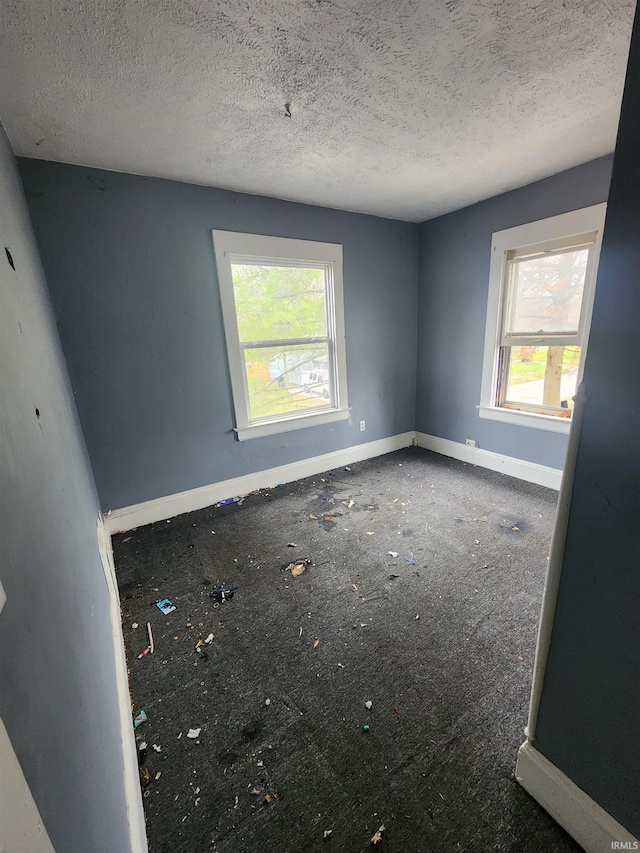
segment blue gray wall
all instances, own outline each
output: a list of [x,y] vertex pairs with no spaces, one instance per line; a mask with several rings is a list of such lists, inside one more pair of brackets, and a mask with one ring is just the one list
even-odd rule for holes
[[[96,524],[99,506],[14,158],[3,130],[0,126],[0,378],[2,406],[0,412],[0,576],[7,598],[0,620],[0,714],[54,847],[61,853],[110,853],[129,850],[113,646],[107,587],[98,550]],[[3,838],[13,817],[3,813]],[[15,270],[9,264],[4,247],[9,248]]]
[[584,380],[587,398],[580,436],[561,580],[537,724],[535,746],[634,835],[640,839],[640,636],[640,562],[637,531],[640,512],[640,344],[640,172],[637,153],[640,136],[640,18],[637,14],[617,142]]
[[[102,507],[118,508],[414,429],[415,416],[417,225],[168,181],[33,160],[21,160],[20,168]],[[212,245],[211,228],[340,243],[344,245],[344,287],[349,401],[354,410],[352,426],[347,421],[244,442],[236,440],[220,303]],[[366,420],[366,432],[359,432],[358,421]]]
[[556,468],[563,468],[568,435],[480,419],[477,408],[480,395],[492,233],[497,231],[606,201],[609,187],[612,157],[605,157],[420,225],[419,297],[416,416],[416,430],[462,443],[468,438],[475,438],[481,448]]

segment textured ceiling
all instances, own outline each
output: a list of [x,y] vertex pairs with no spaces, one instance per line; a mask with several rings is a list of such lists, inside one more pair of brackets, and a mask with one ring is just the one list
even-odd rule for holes
[[[0,0],[2,37],[1,115],[16,154],[174,179],[416,221],[430,218],[611,152],[614,146],[634,3],[625,0],[215,0]],[[291,117],[285,116],[285,103],[291,103]]]

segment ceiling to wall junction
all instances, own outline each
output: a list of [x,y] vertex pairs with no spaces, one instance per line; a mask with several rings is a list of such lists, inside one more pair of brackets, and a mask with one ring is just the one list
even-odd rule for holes
[[29,0],[2,0],[2,81],[0,113],[16,154],[179,180],[414,221],[430,218],[609,153],[614,147],[634,4],[626,0],[248,0]]

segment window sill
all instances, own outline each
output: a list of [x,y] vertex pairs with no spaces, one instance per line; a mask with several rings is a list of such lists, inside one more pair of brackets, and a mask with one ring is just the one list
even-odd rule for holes
[[499,421],[507,423],[566,434],[570,432],[571,419],[509,409],[481,405],[477,407],[481,418]]
[[235,428],[238,440],[242,441],[295,430],[308,427],[316,426],[348,419],[351,412],[350,408],[343,409],[331,409],[327,411],[318,412],[256,423],[248,426]]

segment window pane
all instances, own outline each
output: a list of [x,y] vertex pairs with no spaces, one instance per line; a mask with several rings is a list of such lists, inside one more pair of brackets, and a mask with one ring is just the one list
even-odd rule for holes
[[576,392],[577,377],[580,358],[580,347],[558,346],[519,346],[507,348],[508,363],[505,402],[543,408],[555,408],[564,410],[559,415],[569,417],[573,408],[573,398]]
[[277,347],[254,348],[245,350],[245,365],[249,395],[251,419],[274,416],[311,408],[323,408],[332,406],[328,347],[326,343],[312,345],[291,346],[285,349]]
[[512,334],[574,332],[578,330],[589,249],[580,249],[531,259],[516,260],[512,262],[510,287],[512,296],[510,316],[507,320],[506,332]]
[[232,273],[240,342],[326,336],[325,289],[324,269],[232,263]]

